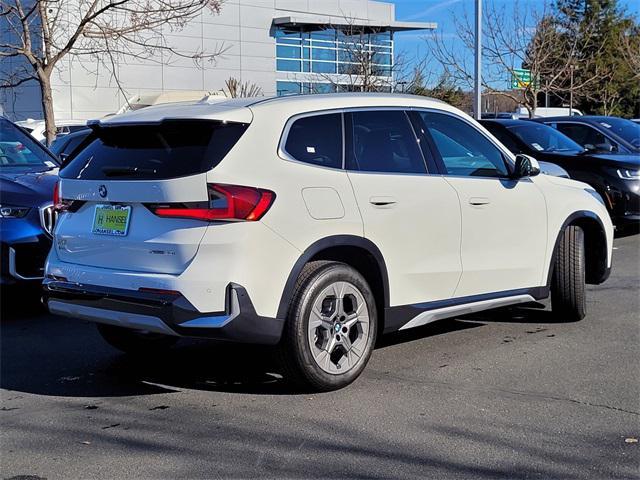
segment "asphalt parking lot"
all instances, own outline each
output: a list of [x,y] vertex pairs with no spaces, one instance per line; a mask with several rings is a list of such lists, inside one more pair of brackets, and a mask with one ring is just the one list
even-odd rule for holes
[[613,274],[606,284],[589,287],[588,318],[576,323],[557,322],[542,305],[482,313],[471,318],[444,321],[402,334],[385,337],[361,378],[344,390],[322,394],[301,394],[290,391],[280,379],[268,350],[187,341],[163,357],[134,361],[103,344],[92,324],[47,315],[36,307],[34,298],[10,294],[2,297],[1,354],[0,462],[2,478],[244,478],[248,477],[449,478],[640,478],[640,418],[640,235],[616,239]]

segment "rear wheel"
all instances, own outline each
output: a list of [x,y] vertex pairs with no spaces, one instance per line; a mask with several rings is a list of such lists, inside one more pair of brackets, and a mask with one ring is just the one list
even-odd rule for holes
[[97,324],[98,331],[104,340],[112,346],[126,353],[133,355],[150,354],[160,352],[169,348],[177,342],[178,338],[172,336],[155,333],[129,329],[110,325],[101,324]]
[[325,261],[315,261],[305,266],[297,281],[280,348],[285,378],[302,388],[318,391],[327,391],[344,387],[357,378],[365,367],[371,355],[377,332],[377,317],[375,303],[371,289],[364,278],[356,270],[342,263]]
[[585,261],[584,232],[579,226],[571,225],[566,228],[560,241],[557,249],[551,285],[551,303],[553,313],[561,319],[572,321],[584,319],[586,312],[585,277]]

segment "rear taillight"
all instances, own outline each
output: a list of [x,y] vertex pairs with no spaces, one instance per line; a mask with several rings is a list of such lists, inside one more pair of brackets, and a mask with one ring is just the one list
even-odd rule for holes
[[169,217],[188,218],[209,221],[257,221],[267,212],[275,199],[275,192],[258,188],[234,185],[208,184],[209,200],[207,205],[200,204],[191,206],[183,204],[177,205],[155,205],[150,207],[154,214],[163,217]]
[[[73,200],[67,200],[62,198],[60,182],[59,180],[54,187],[53,198],[53,207],[56,212],[63,212],[69,210],[73,203]],[[84,203],[83,201],[79,203]]]
[[59,180],[54,187],[53,196],[53,208],[55,212],[59,213],[67,211],[72,212],[76,212],[86,201],[77,200],[63,199],[61,191],[61,184]]

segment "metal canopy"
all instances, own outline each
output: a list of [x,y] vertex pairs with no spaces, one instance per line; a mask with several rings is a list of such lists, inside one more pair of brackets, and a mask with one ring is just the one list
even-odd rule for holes
[[316,15],[297,15],[291,16],[277,17],[273,19],[273,24],[277,26],[293,26],[297,27],[306,26],[313,26],[324,27],[337,26],[360,27],[377,28],[395,32],[400,31],[423,30],[433,30],[437,28],[437,23],[429,22],[416,22],[382,21],[359,19],[340,18]]

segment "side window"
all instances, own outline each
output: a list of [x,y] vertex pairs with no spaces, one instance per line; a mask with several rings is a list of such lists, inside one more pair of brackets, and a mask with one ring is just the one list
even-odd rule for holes
[[351,170],[374,172],[425,174],[427,172],[424,160],[420,151],[414,131],[405,112],[398,110],[373,110],[369,111],[347,113],[347,145],[346,168]]
[[509,173],[502,154],[498,147],[494,144],[478,130],[466,122],[451,115],[431,112],[420,112],[420,115],[438,150],[448,174],[462,176],[500,177],[508,176]]
[[322,114],[300,118],[291,125],[285,144],[285,150],[293,158],[301,162],[321,166],[342,169],[342,115],[338,113],[332,114]]
[[590,149],[598,148],[595,146],[601,146],[610,145],[610,140],[601,133],[595,129],[587,125],[572,123],[557,123],[557,129],[564,134],[585,148]]
[[484,127],[494,136],[510,151],[515,154],[522,153],[515,140],[511,136],[508,132],[501,127]]

